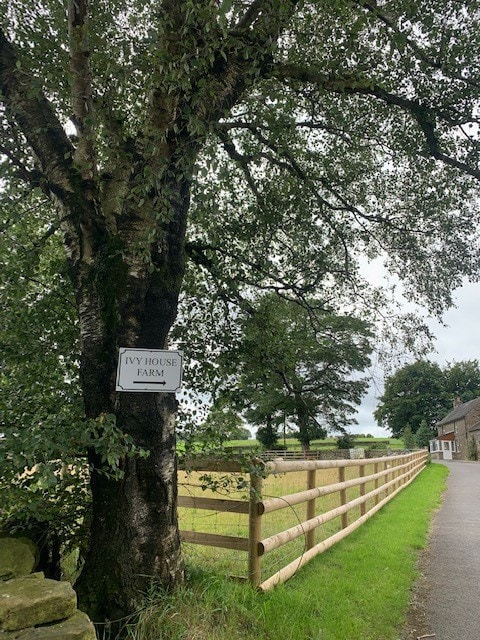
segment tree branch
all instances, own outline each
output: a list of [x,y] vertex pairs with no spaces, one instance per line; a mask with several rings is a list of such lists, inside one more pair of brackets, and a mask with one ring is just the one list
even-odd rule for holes
[[22,66],[22,61],[16,50],[0,28],[0,90],[1,98],[7,110],[19,127],[33,151],[37,159],[43,174],[50,184],[51,189],[59,195],[72,190],[71,182],[72,176],[70,169],[71,159],[74,149],[63,128],[54,113],[52,106],[35,84],[32,77]]
[[394,21],[385,14],[381,12],[379,7],[375,0],[371,2],[367,0],[352,0],[353,3],[363,8],[372,14],[389,29],[397,35],[400,35],[407,45],[424,64],[442,72],[445,76],[462,82],[475,88],[479,88],[479,83],[451,70],[446,68],[440,61],[435,61],[425,52],[423,48],[419,45],[411,38],[406,35],[405,31],[401,31],[397,26]]
[[83,179],[92,179],[94,174],[94,154],[91,121],[93,107],[91,77],[89,65],[88,20],[88,0],[69,0],[68,7],[68,26],[70,50],[70,70],[72,74],[72,81],[71,94],[73,115],[72,119],[77,129],[78,141],[77,147],[74,157],[75,163],[79,166]]
[[40,172],[34,170],[30,170],[8,149],[4,146],[0,144],[0,153],[7,157],[11,164],[18,169],[18,174],[21,179],[27,182],[33,186],[39,186],[41,176]]
[[232,140],[227,136],[226,132],[219,130],[219,136],[228,155],[239,164],[249,187],[261,208],[265,206],[264,199],[257,187],[256,182],[250,171],[249,164],[249,159],[238,152]]
[[195,111],[200,119],[207,123],[215,123],[230,110],[249,86],[255,83],[260,75],[271,65],[274,51],[278,38],[285,30],[300,0],[254,0],[234,27],[218,44],[211,69],[210,76],[202,91],[205,98],[197,103]]
[[265,3],[264,0],[254,0],[247,9],[242,17],[238,20],[236,26],[235,24],[234,30],[243,30],[249,28],[259,16],[261,12],[262,8]]
[[431,106],[418,101],[396,95],[387,91],[370,80],[352,76],[342,76],[338,77],[328,76],[311,67],[289,64],[287,65],[278,65],[272,69],[270,76],[282,80],[290,80],[309,83],[318,86],[327,91],[347,95],[362,95],[374,97],[389,105],[397,106],[414,117],[423,133],[429,155],[447,165],[454,167],[480,181],[480,170],[443,152],[435,125],[435,116],[441,118],[450,125],[458,126],[461,124],[453,121],[440,111]]

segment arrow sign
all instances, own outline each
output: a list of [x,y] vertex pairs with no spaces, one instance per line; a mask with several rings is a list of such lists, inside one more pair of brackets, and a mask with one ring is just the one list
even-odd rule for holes
[[151,392],[177,392],[181,387],[183,363],[183,352],[170,350],[152,350],[132,348],[120,348],[117,371],[116,391]]

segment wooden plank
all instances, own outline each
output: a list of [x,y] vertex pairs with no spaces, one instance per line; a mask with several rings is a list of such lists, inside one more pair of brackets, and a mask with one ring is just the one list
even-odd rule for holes
[[186,531],[180,530],[180,537],[182,542],[229,549],[232,549],[240,551],[248,551],[249,547],[249,542],[248,538],[235,537],[231,536],[226,536],[201,532]]
[[269,473],[284,473],[298,471],[306,471],[316,469],[326,469],[346,467],[372,464],[376,461],[385,459],[383,458],[374,458],[370,459],[366,459],[344,460],[346,459],[332,460],[287,460],[275,459],[266,463],[266,468]]
[[205,509],[220,512],[231,512],[249,514],[249,504],[247,501],[212,498],[197,496],[178,496],[178,507]]
[[343,489],[347,489],[376,480],[378,485],[378,479],[390,473],[390,470],[383,471],[361,478],[356,478],[320,487],[278,497],[265,499],[261,504],[263,508],[262,513],[269,513],[276,510],[282,509],[327,495],[338,492]]
[[[360,487],[360,495],[361,497],[365,496],[366,483],[361,482]],[[365,515],[366,507],[366,503],[362,502],[360,506],[360,515]],[[365,466],[360,466],[359,469],[359,474],[360,478],[364,478],[365,476]]]
[[[339,491],[340,499],[340,506],[344,506],[347,502],[347,498],[346,489],[344,488]],[[345,484],[345,467],[338,467],[339,479],[339,483]],[[348,517],[346,511],[341,514],[341,526],[344,530],[348,525]]]
[[[369,500],[382,493],[389,487],[395,490],[395,485],[397,482],[397,478],[393,478],[389,483],[347,502],[341,504],[337,507],[298,524],[292,527],[262,540],[259,545],[260,552],[262,555],[270,552],[299,537],[306,535],[311,531],[318,527],[335,518],[340,516],[342,520],[342,529],[348,528],[348,521],[343,527],[348,512],[357,507],[363,505]],[[392,492],[391,496],[395,495]]]
[[244,472],[244,468],[240,464],[240,463],[234,460],[224,460],[216,458],[206,458],[198,458],[186,459],[178,465],[179,470],[183,470],[187,472],[192,471],[228,472]]
[[188,458],[188,457],[179,462],[178,468],[188,473],[190,471],[228,472],[239,472],[247,475],[249,472],[248,468],[250,465],[263,467],[266,463],[259,458],[254,458],[247,463],[249,464],[241,463],[234,459],[224,459],[212,457],[198,457]]

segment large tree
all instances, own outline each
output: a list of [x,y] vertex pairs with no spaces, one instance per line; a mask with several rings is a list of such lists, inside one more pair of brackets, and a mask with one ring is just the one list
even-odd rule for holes
[[404,431],[408,425],[414,434],[424,419],[431,428],[441,416],[445,402],[445,396],[442,370],[438,364],[427,361],[420,360],[414,363],[403,366],[386,379],[384,390],[374,414],[377,421],[380,425],[389,429],[394,437],[401,438]]
[[442,369],[438,364],[423,360],[405,365],[386,378],[384,391],[379,399],[379,403],[375,411],[375,417],[380,425],[389,429],[395,437],[400,437],[408,425],[414,434],[418,431],[424,421],[432,431],[437,421],[446,415],[452,408],[457,397],[462,403],[479,396],[480,388],[480,370],[478,360],[466,361],[449,364]]
[[[141,2],[70,0],[65,5],[51,0],[0,0],[0,143],[2,223],[7,230],[35,212],[38,221],[30,241],[36,251],[54,234],[61,237],[78,320],[79,376],[87,429],[76,445],[87,446],[93,507],[90,549],[78,587],[83,603],[95,617],[113,619],[133,609],[152,579],[168,587],[183,577],[176,511],[175,424],[177,403],[172,394],[116,393],[114,384],[118,347],[165,348],[185,283],[181,326],[190,327],[205,311],[220,315],[229,327],[233,309],[255,285],[301,299],[321,289],[323,297],[352,312],[382,304],[362,287],[358,275],[358,256],[387,256],[388,267],[404,279],[406,291],[438,313],[450,302],[450,291],[464,275],[477,275],[478,263],[471,232],[477,225],[471,204],[480,173],[476,138],[478,86],[478,8],[474,2],[424,0],[414,3],[395,2],[267,0],[149,0]],[[130,454],[114,457],[117,475],[109,474],[99,442],[112,429],[130,443]],[[216,293],[223,304],[209,310],[209,302]],[[177,339],[187,344],[190,333]]]
[[480,364],[478,360],[469,360],[450,363],[443,370],[445,391],[447,395],[450,408],[457,397],[462,402],[466,402],[480,396]]
[[[344,429],[354,421],[352,417],[366,389],[367,381],[359,376],[370,363],[371,343],[372,336],[368,324],[356,318],[334,314],[322,301],[305,300],[306,308],[278,297],[273,293],[261,298],[243,324],[243,339],[237,352],[239,362],[237,398],[240,406],[247,407],[246,417],[267,425],[276,419],[287,420],[291,430],[304,448],[309,449],[312,439],[325,437],[329,430],[336,431]],[[230,372],[236,356],[226,353]]]

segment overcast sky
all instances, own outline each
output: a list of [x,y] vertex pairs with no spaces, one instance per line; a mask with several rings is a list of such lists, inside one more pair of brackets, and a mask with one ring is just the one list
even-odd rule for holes
[[[480,283],[469,283],[456,291],[454,296],[456,307],[448,311],[444,316],[444,321],[447,326],[442,326],[439,322],[432,321],[428,323],[436,337],[435,351],[427,355],[428,359],[438,362],[442,368],[447,362],[451,363],[465,360],[480,359],[479,319],[480,315]],[[358,424],[352,427],[351,431],[355,433],[369,433],[375,436],[390,436],[391,434],[377,426],[373,413],[377,404],[377,398],[382,392],[382,372],[377,370],[374,374],[374,378],[370,391],[363,401],[357,416]]]

